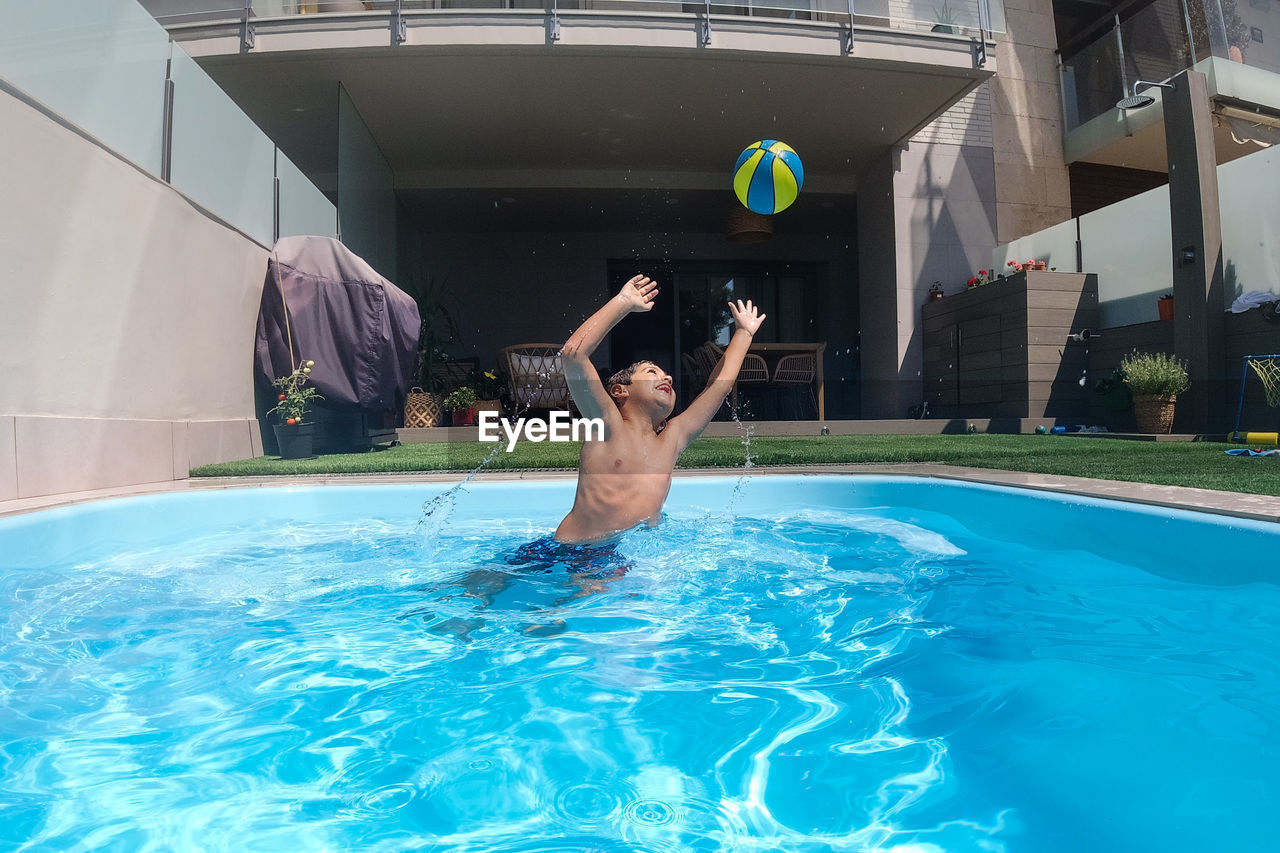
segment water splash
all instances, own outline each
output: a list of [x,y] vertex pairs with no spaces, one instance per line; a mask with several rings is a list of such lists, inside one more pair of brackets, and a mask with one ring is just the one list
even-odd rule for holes
[[739,430],[741,443],[744,449],[744,458],[743,473],[740,475],[726,506],[726,511],[730,519],[734,517],[736,505],[744,492],[748,478],[747,474],[754,466],[754,461],[756,457],[751,454],[751,441],[754,435],[754,424],[744,423],[741,419],[739,413],[740,406],[736,406],[730,403],[730,410],[732,418]]

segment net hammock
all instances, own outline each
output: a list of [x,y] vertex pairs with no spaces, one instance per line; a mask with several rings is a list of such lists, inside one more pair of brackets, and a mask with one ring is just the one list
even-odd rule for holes
[[1250,359],[1248,363],[1258,376],[1264,388],[1266,401],[1269,406],[1274,407],[1280,406],[1280,365],[1275,357],[1261,359]]

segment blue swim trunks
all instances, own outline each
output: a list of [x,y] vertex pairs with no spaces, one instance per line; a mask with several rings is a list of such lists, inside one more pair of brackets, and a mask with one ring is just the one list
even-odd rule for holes
[[629,570],[630,564],[625,557],[617,552],[618,542],[594,544],[569,544],[557,542],[551,534],[523,545],[506,555],[505,560],[507,564],[524,570],[545,573],[562,570],[572,574],[585,574],[597,578],[620,577]]

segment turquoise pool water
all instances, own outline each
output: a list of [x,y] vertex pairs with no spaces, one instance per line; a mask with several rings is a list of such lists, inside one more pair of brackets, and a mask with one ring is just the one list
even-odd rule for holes
[[572,499],[572,483],[472,484],[434,533],[417,525],[433,486],[231,490],[123,500],[0,520],[0,848],[47,850],[807,851],[1180,851],[1272,849],[1280,785],[1280,532],[1278,526],[997,488],[901,478],[770,478],[677,480],[663,525],[628,534],[618,550],[627,571],[596,578],[517,570],[505,558],[520,545],[550,531]]

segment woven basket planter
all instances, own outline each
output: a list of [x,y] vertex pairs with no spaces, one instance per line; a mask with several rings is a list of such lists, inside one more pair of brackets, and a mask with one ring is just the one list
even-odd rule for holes
[[425,428],[434,427],[440,424],[443,412],[442,399],[440,395],[423,391],[421,387],[413,387],[406,397],[404,424],[406,428]]
[[1141,433],[1166,434],[1171,432],[1174,416],[1176,396],[1144,395],[1135,395],[1132,399],[1137,430]]

